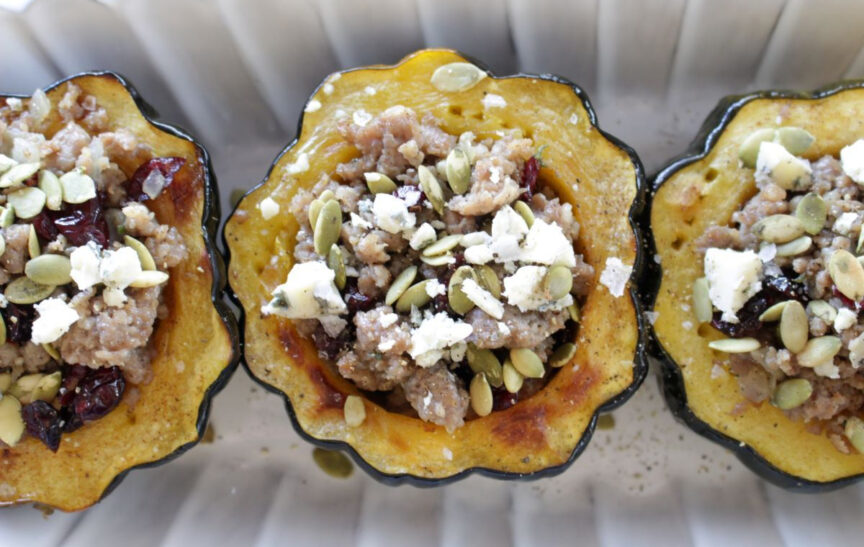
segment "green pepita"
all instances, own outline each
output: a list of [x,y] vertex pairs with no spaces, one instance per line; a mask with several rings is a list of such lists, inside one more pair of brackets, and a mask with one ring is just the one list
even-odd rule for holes
[[437,256],[448,252],[457,246],[458,246],[463,236],[459,234],[451,234],[443,237],[423,249],[422,254],[427,257]]
[[759,150],[761,143],[767,141],[774,141],[776,134],[776,130],[772,128],[764,128],[755,131],[746,137],[742,143],[739,149],[738,157],[746,167],[755,168]]
[[694,280],[692,298],[693,304],[693,308],[696,318],[699,323],[707,323],[711,321],[713,317],[713,309],[709,294],[709,287],[707,278],[702,277]]
[[51,343],[43,343],[42,346],[44,350],[48,353],[51,358],[58,362],[62,362],[62,358],[60,353],[55,346]]
[[0,227],[7,227],[11,226],[14,222],[15,218],[14,210],[10,205],[6,207],[0,207]]
[[520,372],[515,369],[508,357],[502,367],[502,376],[504,385],[508,392],[513,393],[517,393],[521,389],[524,382],[524,378]]
[[465,62],[454,62],[440,67],[435,70],[431,78],[432,85],[438,90],[444,92],[461,92],[469,89],[487,76],[486,72],[475,65]]
[[15,213],[19,218],[28,219],[34,217],[40,213],[44,207],[46,199],[45,193],[37,187],[24,187],[7,195],[7,203],[14,208]]
[[548,360],[550,367],[559,368],[569,363],[576,353],[576,345],[572,343],[565,343],[555,350]]
[[394,280],[388,290],[385,297],[385,304],[389,306],[396,302],[411,285],[416,277],[418,270],[416,266],[410,266],[402,271]]
[[340,236],[342,225],[342,214],[339,202],[332,198],[324,204],[316,220],[314,232],[313,236],[315,252],[323,256],[328,252],[332,245],[338,242]]
[[33,176],[40,169],[41,164],[37,162],[32,162],[28,163],[23,163],[13,166],[0,176],[0,188],[8,188],[20,185],[26,180]]
[[513,209],[521,216],[526,223],[529,228],[533,225],[535,218],[534,214],[529,205],[523,201],[519,200],[512,204]]
[[709,342],[709,348],[726,353],[746,353],[754,351],[760,347],[759,341],[753,338],[728,338],[724,339],[720,339]]
[[475,307],[474,302],[469,299],[461,289],[461,285],[464,280],[469,278],[478,281],[472,267],[468,266],[460,266],[452,275],[448,284],[448,302],[452,310],[459,315],[465,315]]
[[470,188],[471,182],[471,166],[470,161],[466,153],[458,146],[451,150],[446,159],[446,174],[449,186],[455,194],[464,194]]
[[571,320],[577,323],[580,321],[580,311],[578,306],[575,302],[567,307],[568,313]]
[[96,188],[95,183],[91,177],[77,170],[63,174],[59,179],[62,190],[62,198],[64,202],[75,204],[83,203],[96,197]]
[[6,245],[5,244],[5,239],[1,233],[0,235],[0,256],[2,256],[5,252]]
[[38,235],[33,224],[30,224],[30,227],[28,237],[28,250],[30,258],[35,258],[41,255],[41,247],[38,239]]
[[4,294],[9,301],[15,304],[33,304],[49,297],[56,287],[49,285],[43,285],[34,282],[25,275],[14,280],[7,285]]
[[0,394],[5,394],[8,390],[12,384],[12,374],[8,372],[6,373],[0,373]]
[[347,281],[346,270],[342,251],[338,245],[333,244],[330,249],[327,255],[327,265],[334,273],[334,283],[338,289],[342,290],[345,286]]
[[4,173],[13,167],[19,163],[11,158],[3,154],[0,154],[0,174]]
[[451,253],[445,253],[437,256],[429,257],[421,255],[420,260],[424,263],[431,266],[436,267],[448,265],[454,263],[455,259]]
[[[4,318],[0,315],[0,345],[6,344],[7,339],[7,331]],[[4,392],[0,388],[0,393]]]
[[366,415],[365,405],[362,398],[355,395],[347,395],[343,409],[345,423],[350,427],[358,427],[365,421]]
[[751,229],[752,233],[762,240],[772,243],[786,243],[803,235],[805,230],[803,225],[797,217],[791,215],[779,214],[775,214],[764,218],[753,225]]
[[543,293],[549,300],[556,301],[567,296],[572,288],[573,279],[571,270],[565,266],[551,266],[543,279],[542,285]]
[[860,453],[864,454],[864,420],[854,416],[847,419],[844,425],[844,434],[856,450]]
[[827,324],[831,325],[835,321],[838,311],[830,304],[823,300],[812,300],[807,305],[806,309],[809,315],[817,317]]
[[16,398],[10,395],[5,395],[0,401],[0,440],[8,446],[13,447],[18,443],[23,435],[25,429],[25,425],[21,415],[21,404]]
[[389,194],[397,190],[397,186],[395,182],[386,175],[381,173],[373,172],[368,172],[363,174],[368,188],[372,194],[384,193]]
[[809,399],[813,391],[811,383],[807,379],[799,378],[783,381],[775,389],[771,401],[772,405],[782,410],[789,410],[798,407]]
[[861,255],[864,250],[864,228],[863,226],[861,230],[860,230],[858,239],[856,247],[856,254]]
[[470,400],[472,408],[478,416],[486,416],[491,413],[493,406],[493,396],[491,388],[485,375],[481,373],[477,373],[472,380],[469,387]]
[[168,281],[170,275],[162,271],[144,270],[137,275],[134,281],[131,282],[129,286],[135,288],[146,288],[158,286]]
[[790,301],[783,301],[775,304],[766,309],[757,319],[761,322],[772,322],[780,320],[784,309]]
[[144,243],[130,236],[127,235],[123,237],[125,245],[135,250],[137,254],[143,270],[147,271],[156,270],[157,268],[154,260],[149,250]]
[[318,199],[314,199],[309,203],[308,210],[308,218],[310,226],[314,229],[319,214],[325,203]]
[[71,275],[71,264],[70,260],[67,256],[58,254],[45,254],[31,259],[25,265],[24,274],[35,283],[45,285],[64,285],[72,281]]
[[802,236],[785,244],[777,245],[776,250],[776,255],[783,257],[797,256],[806,252],[812,247],[812,238],[809,236]]
[[443,215],[445,203],[444,198],[444,193],[440,183],[432,172],[423,164],[418,167],[418,176],[420,187],[432,205],[434,210],[440,215]]
[[494,387],[499,387],[503,384],[502,366],[499,360],[491,350],[478,348],[472,344],[469,344],[466,354],[469,366],[473,372],[484,374],[490,384]]
[[803,154],[815,141],[815,137],[807,131],[798,127],[789,126],[776,129],[776,140],[793,155],[797,156]]
[[805,195],[798,204],[795,211],[795,215],[800,221],[808,234],[815,235],[819,233],[823,228],[827,219],[828,206],[820,195],[811,192]]
[[839,291],[848,298],[856,302],[860,301],[864,296],[864,268],[850,252],[838,248],[830,257],[828,267],[829,275]]
[[326,203],[328,201],[332,199],[335,199],[335,195],[333,191],[329,189],[325,189],[327,190],[322,191],[318,198],[322,203]]
[[62,206],[63,198],[61,185],[58,178],[53,172],[46,170],[41,170],[39,176],[38,187],[46,194],[46,207],[51,210],[59,210]]
[[841,339],[835,336],[823,336],[810,339],[802,351],[796,355],[799,366],[813,368],[832,361],[835,355],[839,352],[842,347],[842,343]]
[[475,272],[480,286],[488,291],[497,299],[501,297],[501,284],[497,274],[491,266],[486,265],[475,266]]
[[396,300],[396,310],[403,313],[411,311],[412,306],[419,309],[428,303],[431,299],[426,290],[427,280],[423,280],[406,289],[402,295]]
[[515,348],[510,350],[510,360],[514,367],[524,376],[528,378],[539,378],[543,377],[545,370],[543,363],[539,356],[531,349],[523,348]]
[[807,343],[809,331],[809,322],[804,307],[799,301],[788,301],[781,314],[779,329],[781,340],[785,347],[791,352],[796,353],[802,351]]

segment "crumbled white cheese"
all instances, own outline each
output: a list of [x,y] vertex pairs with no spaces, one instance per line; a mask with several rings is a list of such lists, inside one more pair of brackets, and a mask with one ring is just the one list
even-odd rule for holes
[[355,124],[361,127],[365,126],[372,120],[373,116],[365,110],[361,109],[354,112],[352,116],[352,119]]
[[838,217],[833,225],[832,230],[837,233],[843,235],[848,235],[858,220],[858,214],[851,212],[845,212]]
[[335,273],[322,262],[307,262],[295,264],[289,273],[285,283],[276,287],[272,294],[274,298],[261,309],[264,314],[272,314],[294,319],[307,318],[319,318],[325,315],[338,315],[347,312],[347,307],[334,283]]
[[855,369],[859,368],[864,360],[864,331],[858,336],[850,341],[848,346],[849,350],[849,357],[851,364]]
[[415,250],[420,250],[425,247],[436,241],[437,239],[436,231],[431,224],[424,222],[412,235],[409,241],[409,246]]
[[762,262],[765,263],[772,261],[776,257],[777,249],[776,244],[772,243],[763,243],[760,247],[758,254],[759,257]]
[[369,222],[360,216],[353,212],[350,212],[350,220],[352,227],[363,229],[372,229],[373,225]]
[[304,109],[305,112],[310,113],[318,111],[322,107],[322,103],[315,99],[309,101]]
[[762,263],[758,256],[751,250],[741,252],[729,249],[709,248],[706,252],[704,260],[704,269],[709,286],[709,296],[713,306],[723,312],[722,320],[733,324],[739,322],[736,314],[746,302],[750,298],[761,290]]
[[23,108],[23,103],[22,99],[14,97],[6,97],[6,104],[12,111],[16,112],[20,112]]
[[278,203],[270,197],[266,197],[260,202],[259,206],[262,216],[266,221],[278,215],[280,208]]
[[507,205],[497,211],[492,221],[491,236],[494,240],[506,235],[514,236],[519,239],[530,231],[524,219],[511,206]]
[[396,234],[400,232],[408,230],[414,227],[416,223],[416,217],[414,213],[409,212],[408,208],[405,202],[398,198],[389,194],[380,193],[376,194],[372,209],[376,225],[382,229],[392,234]]
[[843,172],[855,182],[859,184],[864,184],[864,139],[860,139],[850,145],[846,145],[841,151],[840,156]]
[[490,247],[483,245],[475,245],[464,250],[464,257],[466,261],[471,264],[486,264],[494,259],[494,254]]
[[104,251],[99,266],[99,274],[104,284],[109,287],[114,288],[123,289],[127,287],[138,278],[142,271],[140,260],[136,251],[130,247],[125,246],[115,251],[109,250]]
[[452,319],[446,312],[440,312],[434,315],[429,314],[418,327],[411,330],[411,346],[408,352],[421,368],[434,365],[443,355],[443,350],[469,337],[473,333],[473,328],[470,324]]
[[445,447],[443,448],[442,449],[442,454],[445,460],[450,461],[454,460],[453,459],[453,454],[452,452],[449,448]]
[[501,321],[497,321],[497,327],[500,334],[505,337],[510,335],[511,334],[511,330],[507,324]]
[[848,308],[842,307],[844,308],[839,309],[833,323],[834,330],[839,333],[853,326],[857,321],[857,314]]
[[491,241],[491,237],[488,233],[481,231],[476,231],[478,232],[473,232],[463,235],[460,241],[460,245],[464,247],[470,247],[489,243]]
[[371,86],[367,86],[363,89],[365,93],[370,96],[374,96],[377,92],[375,88]]
[[501,96],[496,94],[488,93],[484,97],[482,101],[485,109],[498,108],[502,108],[507,106],[507,101]]
[[[533,223],[524,241],[520,259],[523,262],[537,263],[547,265],[561,265],[573,268],[576,264],[575,255],[572,244],[563,233],[561,227],[556,223],[549,224],[538,218]],[[632,267],[628,267],[629,269],[626,273],[627,278]],[[611,267],[607,259],[607,270]],[[620,259],[617,263],[620,267]],[[612,291],[614,295],[616,291]]]
[[93,286],[101,282],[101,278],[99,272],[100,252],[96,244],[91,242],[86,245],[76,248],[70,255],[71,270],[70,275],[80,290],[84,290]]
[[379,322],[382,327],[387,328],[395,324],[398,320],[398,315],[395,313],[385,313],[379,317]]
[[378,351],[382,352],[386,352],[392,349],[395,345],[395,340],[391,339],[387,339],[385,338],[380,341],[377,347]]
[[127,297],[123,289],[115,288],[106,288],[102,294],[103,300],[108,306],[115,307],[120,307],[127,301]]
[[446,293],[446,289],[445,285],[436,279],[428,279],[425,285],[425,290],[428,296],[433,299],[437,296],[442,295]]
[[[792,174],[803,175],[808,175],[813,172],[809,162],[805,159],[799,158],[793,155],[781,144],[770,141],[765,141],[760,144],[754,176],[757,183],[762,184],[775,181],[775,176],[782,174],[783,178],[792,178]],[[786,179],[786,183],[793,182]]]
[[542,281],[547,271],[547,267],[539,266],[523,266],[512,275],[504,278],[503,282],[504,288],[503,294],[507,299],[508,303],[517,307],[523,312],[536,309],[548,302],[543,296]]
[[623,295],[627,283],[632,273],[633,266],[624,264],[618,257],[608,257],[606,261],[604,270],[601,274],[600,279],[600,283],[605,286],[613,296],[618,297]]
[[308,171],[310,167],[307,153],[301,153],[298,157],[297,161],[288,165],[286,169],[289,174],[299,174]]
[[466,278],[461,285],[461,289],[465,296],[475,304],[480,309],[490,316],[498,320],[502,319],[504,312],[504,305],[494,297],[490,292],[479,286],[477,282],[470,278]]
[[331,95],[334,91],[334,86],[330,83],[325,83],[322,89],[325,95]]
[[814,373],[820,376],[832,379],[840,379],[839,368],[831,359],[831,361],[827,361],[818,365],[813,368]]
[[80,318],[76,310],[60,298],[52,297],[35,304],[35,309],[38,315],[32,326],[31,341],[35,344],[53,343],[68,331],[71,326]]
[[575,113],[574,113],[569,117],[568,122],[574,125],[578,124],[579,118],[577,114]]

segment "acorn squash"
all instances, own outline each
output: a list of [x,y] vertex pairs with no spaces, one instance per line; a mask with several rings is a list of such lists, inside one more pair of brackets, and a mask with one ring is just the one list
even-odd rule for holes
[[[229,286],[244,313],[244,360],[250,374],[265,387],[284,396],[292,422],[303,437],[322,447],[347,450],[361,466],[382,482],[436,485],[476,472],[501,478],[534,477],[561,472],[586,447],[599,413],[621,404],[635,391],[645,374],[640,306],[632,286],[617,298],[598,282],[607,258],[618,257],[638,275],[642,265],[642,249],[634,218],[643,210],[643,169],[633,150],[597,128],[596,117],[583,91],[568,81],[552,76],[485,77],[463,91],[442,91],[430,81],[437,68],[453,63],[473,62],[450,50],[425,50],[410,55],[394,66],[376,66],[347,71],[329,79],[311,95],[296,138],[277,158],[264,181],[245,196],[227,222],[224,235],[229,254]],[[576,366],[561,368],[540,392],[507,409],[471,420],[450,435],[444,428],[388,409],[365,397],[366,419],[357,427],[347,427],[342,407],[349,395],[365,396],[354,384],[342,378],[331,363],[320,359],[312,342],[300,336],[290,320],[260,313],[292,266],[298,224],[291,215],[279,214],[265,221],[258,206],[269,197],[285,210],[296,189],[312,187],[322,175],[334,173],[337,165],[359,155],[357,150],[345,144],[337,129],[338,112],[366,111],[375,114],[397,104],[434,116],[451,135],[471,130],[481,138],[494,137],[497,130],[519,127],[538,144],[545,144],[541,180],[572,205],[581,229],[577,247],[597,273],[585,302],[576,340]],[[482,99],[489,92],[504,98],[508,107],[485,111]],[[305,153],[310,167],[301,173],[287,171]]]
[[809,432],[806,424],[791,420],[773,405],[748,406],[741,414],[731,412],[743,399],[735,376],[712,373],[715,363],[722,363],[725,355],[709,350],[708,343],[721,335],[707,324],[699,327],[691,301],[693,281],[702,275],[702,258],[693,242],[711,225],[729,225],[732,213],[757,192],[751,170],[739,165],[739,147],[751,132],[765,127],[796,126],[808,130],[816,139],[804,156],[812,160],[828,154],[837,156],[841,148],[864,136],[864,83],[845,82],[809,93],[768,91],[724,98],[708,117],[689,151],[660,170],[653,181],[654,195],[650,208],[650,228],[659,262],[646,277],[646,292],[658,315],[653,327],[655,342],[653,350],[662,363],[661,379],[668,404],[675,415],[696,432],[732,450],[747,466],[778,486],[806,491],[827,490],[848,484],[864,476],[864,454],[841,454],[826,436]]
[[[0,457],[0,505],[37,502],[68,511],[86,508],[107,495],[132,468],[156,466],[177,456],[198,442],[206,427],[211,398],[227,382],[238,361],[236,321],[221,297],[224,286],[224,265],[213,239],[220,218],[218,192],[207,152],[186,133],[177,128],[154,121],[155,112],[125,79],[108,71],[78,74],[44,89],[52,106],[46,133],[48,137],[64,126],[56,107],[65,94],[66,82],[73,82],[86,94],[93,95],[108,114],[109,128],[125,128],[152,148],[154,156],[173,156],[185,159],[185,164],[157,199],[145,202],[160,222],[178,228],[188,250],[188,257],[173,269],[163,295],[168,315],[157,323],[151,342],[155,354],[152,361],[153,380],[139,386],[133,399],[129,389],[118,407],[104,417],[63,436],[59,449],[54,453],[39,440],[28,436],[14,447],[2,449]],[[121,169],[130,177],[139,165],[120,165]]]

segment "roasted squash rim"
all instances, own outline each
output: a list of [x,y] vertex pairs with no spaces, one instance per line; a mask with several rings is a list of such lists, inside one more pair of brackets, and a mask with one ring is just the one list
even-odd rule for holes
[[[668,406],[676,419],[701,436],[730,450],[747,467],[761,477],[777,486],[794,492],[809,493],[828,492],[840,489],[864,479],[864,473],[843,477],[830,481],[817,481],[801,478],[782,470],[765,459],[758,451],[736,439],[717,430],[696,416],[689,406],[685,383],[680,368],[672,357],[668,354],[651,326],[649,333],[648,348],[649,355],[660,362],[658,380]],[[670,160],[650,178],[651,191],[643,219],[647,252],[652,256],[656,253],[656,245],[651,227],[651,212],[653,208],[653,199],[660,187],[682,169],[704,158],[710,154],[720,137],[742,108],[752,101],[766,99],[819,100],[853,89],[864,89],[864,79],[840,80],[811,91],[801,91],[780,89],[756,91],[744,94],[724,96],[707,116],[686,151]],[[662,266],[654,261],[647,261],[643,286],[644,308],[652,311],[660,290],[662,278]]]
[[[591,125],[615,147],[625,152],[634,168],[636,185],[634,198],[628,213],[628,221],[633,232],[636,246],[633,270],[629,280],[629,293],[636,315],[637,341],[634,353],[633,379],[627,387],[595,409],[581,437],[574,447],[568,459],[560,464],[525,473],[503,471],[483,466],[474,466],[445,477],[419,477],[408,472],[398,473],[387,473],[373,466],[363,458],[351,444],[345,441],[319,439],[305,431],[299,421],[290,398],[285,392],[255,375],[245,358],[245,349],[241,361],[243,367],[252,380],[266,390],[282,397],[292,426],[301,438],[316,447],[346,453],[358,467],[382,484],[393,486],[405,484],[425,488],[440,486],[456,482],[474,474],[502,480],[534,480],[562,474],[586,449],[593,435],[599,415],[619,408],[639,389],[648,374],[646,321],[639,288],[646,262],[645,241],[641,219],[647,210],[646,204],[648,183],[641,160],[632,147],[600,128],[595,111],[586,92],[581,87],[564,77],[552,73],[534,74],[522,72],[503,76],[496,76],[485,63],[458,50],[446,48],[419,49],[408,54],[395,63],[355,67],[335,72],[341,75],[357,71],[376,70],[390,70],[427,51],[446,51],[459,56],[483,70],[489,78],[500,80],[530,78],[565,85],[577,96],[587,113]],[[295,136],[275,157],[262,180],[248,189],[233,207],[222,230],[222,240],[226,261],[230,264],[231,254],[226,231],[228,223],[246,197],[267,183],[282,158],[300,141],[307,104],[328,81],[329,73],[311,92],[300,115]],[[246,319],[245,308],[229,282],[225,292],[239,310],[241,348],[245,348]]]

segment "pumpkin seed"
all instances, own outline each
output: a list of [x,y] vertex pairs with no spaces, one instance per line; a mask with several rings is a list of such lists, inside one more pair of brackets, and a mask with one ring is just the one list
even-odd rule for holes
[[409,266],[396,277],[386,293],[385,300],[385,304],[389,306],[396,302],[411,285],[415,278],[418,270],[416,266]]
[[695,280],[693,286],[693,293],[692,297],[693,303],[693,309],[696,317],[700,324],[710,322],[713,317],[713,309],[709,294],[709,287],[707,278],[702,277]]
[[786,348],[793,353],[797,353],[803,350],[807,342],[809,331],[809,323],[805,309],[801,303],[793,300],[788,302],[782,311],[779,328],[781,340]]
[[396,310],[400,312],[410,312],[412,306],[419,309],[428,303],[431,299],[426,290],[426,285],[429,280],[423,280],[406,289],[402,295],[396,300]]
[[773,168],[770,175],[774,183],[784,189],[794,191],[801,191],[812,185],[812,177],[806,166],[800,162],[788,159],[782,161]]
[[44,254],[28,261],[25,265],[24,273],[29,278],[36,283],[44,285],[64,285],[72,281],[71,275],[71,264],[70,260],[67,256],[58,254]]
[[776,214],[764,218],[753,225],[751,229],[752,233],[764,241],[775,243],[785,243],[797,238],[804,234],[804,227],[800,220],[794,216],[782,214]]
[[[7,339],[7,331],[5,321],[1,315],[0,318],[0,345],[6,344]],[[0,389],[0,393],[2,393],[3,389]]]
[[12,384],[12,373],[0,373],[0,394],[5,394]]
[[807,379],[799,378],[783,381],[775,389],[771,401],[772,405],[782,410],[789,410],[798,407],[809,399],[812,394],[812,385]]
[[0,174],[4,173],[13,167],[19,163],[11,158],[3,154],[0,154]]
[[50,374],[31,374],[22,376],[13,384],[8,393],[25,405],[37,400],[50,401],[55,398],[59,390],[61,383],[61,372],[57,371]]
[[842,347],[842,343],[841,339],[835,336],[823,336],[810,339],[802,351],[796,355],[798,364],[805,367],[812,368],[832,361],[834,356],[839,352]]
[[782,315],[783,310],[790,301],[782,301],[771,306],[764,311],[757,319],[761,322],[772,322],[780,320]]
[[478,348],[473,344],[469,344],[466,354],[469,366],[473,372],[484,374],[490,384],[494,387],[499,387],[503,384],[502,366],[499,360],[491,350]]
[[62,198],[64,202],[75,204],[83,203],[96,197],[96,188],[95,183],[91,177],[77,170],[63,174],[59,179],[62,190]]
[[7,203],[14,208],[15,213],[19,218],[28,219],[34,217],[40,213],[44,207],[46,199],[45,193],[37,187],[24,187],[7,195]]
[[523,201],[519,200],[514,202],[512,206],[515,211],[521,216],[526,223],[529,228],[533,225],[535,218],[533,212],[528,204]]
[[539,378],[543,377],[545,370],[543,363],[539,356],[531,349],[523,348],[515,348],[510,350],[510,360],[514,367],[524,376],[528,378]]
[[440,67],[435,70],[431,77],[431,82],[434,87],[440,91],[445,92],[461,92],[469,89],[487,76],[486,72],[475,65],[465,62],[454,62]]
[[134,281],[131,282],[129,286],[135,288],[146,288],[158,286],[168,281],[170,275],[162,271],[142,270],[137,276]]
[[760,347],[759,341],[753,338],[727,338],[711,341],[708,345],[710,349],[726,353],[746,353],[754,351]]
[[333,244],[330,249],[327,255],[327,266],[335,272],[334,282],[337,288],[341,290],[345,287],[347,281],[346,270],[343,257],[343,253],[337,244]]
[[508,392],[513,393],[517,393],[522,387],[524,380],[524,378],[520,372],[516,370],[509,358],[507,358],[502,367],[502,376],[504,385]]
[[55,361],[62,362],[62,358],[60,353],[54,346],[53,344],[49,343],[43,343],[42,346],[43,348]]
[[464,280],[470,278],[476,281],[477,279],[473,269],[469,266],[460,266],[452,275],[448,284],[448,302],[452,310],[459,315],[465,315],[475,307],[474,302],[468,298],[462,290],[461,285]]
[[418,166],[418,177],[421,189],[423,191],[435,210],[439,215],[443,215],[444,211],[444,195],[443,190],[439,182],[433,173],[424,165]]
[[149,250],[144,243],[130,236],[127,235],[123,237],[125,245],[135,250],[137,254],[143,270],[148,271],[156,270],[157,268],[154,260]]
[[458,146],[451,150],[446,159],[446,174],[449,186],[455,194],[464,194],[470,188],[471,182],[471,166],[469,158],[462,148]]
[[862,254],[862,250],[864,250],[864,228],[863,226],[859,233],[858,241],[856,247],[856,254],[860,255]]
[[9,204],[7,207],[0,207],[0,227],[8,227],[12,225],[15,219],[14,210]]
[[33,162],[29,163],[23,163],[13,166],[0,176],[0,188],[7,188],[20,185],[26,180],[33,176],[40,169],[41,164],[37,162]]
[[795,215],[800,221],[808,234],[815,235],[819,233],[823,228],[827,219],[827,205],[822,197],[812,192],[805,195],[798,204],[795,211]]
[[4,293],[8,301],[17,304],[32,304],[40,301],[51,295],[55,288],[54,286],[35,283],[26,276],[22,276],[14,280],[7,285]]
[[493,406],[493,396],[491,388],[485,375],[481,373],[476,373],[469,386],[470,399],[472,408],[478,416],[486,416],[491,413]]
[[571,320],[578,323],[580,320],[580,311],[578,305],[575,303],[570,305],[567,309]]
[[347,395],[343,409],[345,423],[350,427],[358,427],[365,421],[366,415],[365,406],[362,398],[355,395]]
[[347,478],[351,476],[353,472],[353,465],[346,455],[340,452],[318,448],[314,448],[312,454],[313,459],[320,469],[330,476],[336,478]]
[[851,417],[846,420],[844,427],[844,433],[845,435],[856,450],[860,453],[864,453],[864,421],[857,417]]
[[322,203],[326,203],[328,201],[332,199],[335,199],[335,195],[333,191],[329,189],[325,189],[327,190],[322,191],[318,198]]
[[325,203],[318,199],[313,199],[310,203],[308,207],[308,218],[310,225],[314,230],[318,216]]
[[565,343],[555,350],[548,360],[550,367],[559,368],[567,364],[572,359],[576,352],[576,345],[572,343]]
[[1,233],[0,235],[0,256],[2,256],[5,252],[6,245],[5,244],[5,239]]
[[848,298],[856,302],[860,301],[864,296],[864,268],[855,258],[850,252],[838,248],[830,257],[828,266],[829,274],[831,278],[841,293]]
[[475,273],[480,285],[489,292],[497,299],[501,297],[501,285],[497,274],[492,267],[485,265],[481,265],[476,267],[475,268]]
[[426,264],[435,267],[443,266],[455,263],[455,259],[450,253],[447,253],[432,257],[420,256],[421,261]]
[[46,170],[41,170],[39,176],[38,187],[46,194],[46,207],[51,210],[59,210],[62,206],[62,188],[58,178],[53,172]]
[[759,150],[761,143],[767,141],[773,141],[776,134],[776,130],[771,128],[764,128],[755,131],[746,137],[739,148],[738,157],[746,167],[755,168]]
[[20,440],[24,433],[25,427],[21,414],[21,405],[17,399],[10,395],[5,395],[0,401],[0,441],[10,447],[14,447]]
[[807,305],[806,311],[812,316],[820,318],[827,324],[832,325],[837,316],[837,310],[830,304],[823,300],[812,300]]
[[38,239],[38,235],[33,224],[30,224],[30,227],[28,237],[28,251],[31,258],[35,258],[41,255],[41,249],[40,244]]
[[372,194],[385,193],[389,194],[397,190],[397,186],[395,182],[386,175],[381,173],[373,172],[366,172],[364,176],[369,190]]
[[798,127],[789,126],[776,129],[776,140],[793,155],[802,155],[815,141],[815,137],[807,131]]
[[812,238],[808,236],[802,236],[787,243],[776,246],[776,255],[783,257],[796,256],[806,252],[812,247]]
[[565,266],[551,266],[543,278],[542,287],[545,295],[551,300],[556,301],[567,296],[572,288],[572,273],[570,269]]
[[333,244],[338,242],[342,226],[342,214],[340,205],[338,201],[332,199],[324,203],[324,204],[316,220],[313,237],[315,253],[324,256]]
[[451,234],[443,237],[423,249],[422,254],[427,257],[437,256],[448,252],[457,246],[458,246],[462,238],[462,234]]

